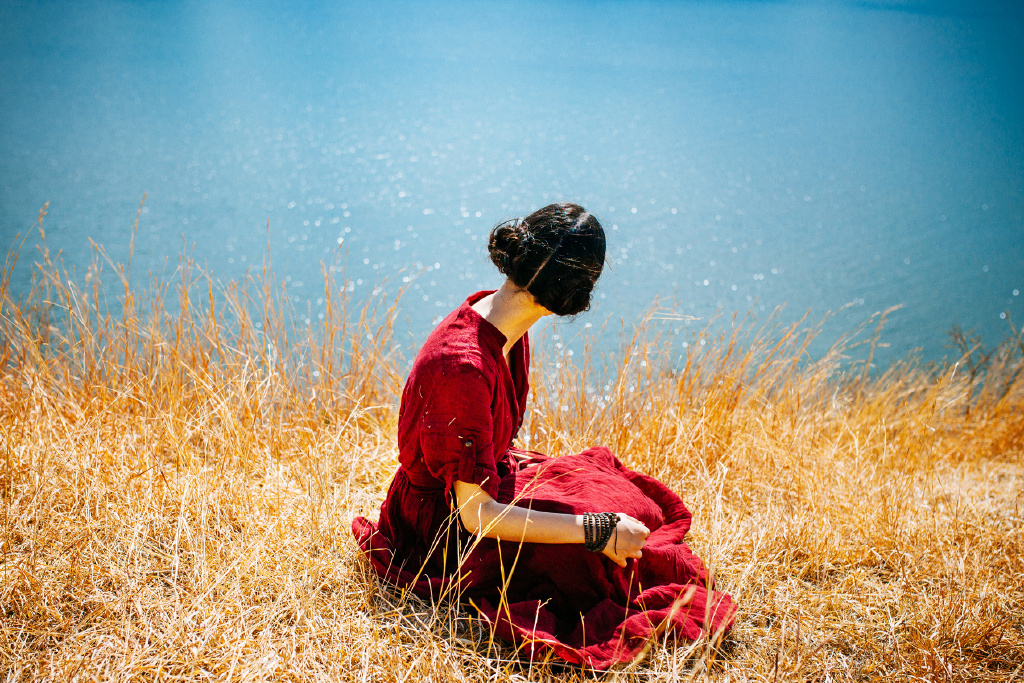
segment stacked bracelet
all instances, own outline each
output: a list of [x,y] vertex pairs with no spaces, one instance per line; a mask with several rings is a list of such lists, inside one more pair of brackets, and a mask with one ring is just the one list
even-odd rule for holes
[[619,520],[619,516],[615,513],[607,512],[603,513],[583,513],[583,525],[585,538],[584,543],[585,549],[594,552],[601,552],[610,540]]

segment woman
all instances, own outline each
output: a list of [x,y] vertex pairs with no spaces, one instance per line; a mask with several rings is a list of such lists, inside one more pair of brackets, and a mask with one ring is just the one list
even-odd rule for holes
[[691,518],[681,499],[656,480],[626,468],[605,447],[553,458],[511,446],[522,422],[528,392],[529,328],[544,315],[572,316],[589,309],[590,295],[605,263],[605,236],[599,221],[575,203],[552,204],[522,219],[498,224],[489,237],[490,258],[507,280],[497,291],[476,293],[435,328],[418,354],[402,394],[398,432],[400,466],[383,503],[378,525],[361,517],[353,520],[353,532],[375,570],[389,581],[435,598],[453,594],[474,604],[498,635],[519,645],[534,659],[552,653],[568,661],[602,669],[635,658],[649,639],[667,629],[692,640],[704,633],[720,634],[731,626],[733,607],[728,595],[709,590],[704,565],[683,541]]

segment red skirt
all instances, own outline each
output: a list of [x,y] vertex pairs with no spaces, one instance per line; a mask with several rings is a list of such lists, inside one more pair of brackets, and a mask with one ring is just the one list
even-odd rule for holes
[[[712,590],[705,566],[684,541],[692,516],[680,498],[659,481],[624,467],[607,448],[591,448],[581,453],[554,458],[537,455],[529,466],[502,476],[496,500],[533,509],[571,514],[611,511],[629,514],[651,529],[640,560],[632,560],[622,569],[602,554],[586,551],[582,545],[517,543],[469,536],[461,527],[442,491],[412,485],[407,478],[397,477],[382,508],[380,526],[360,516],[351,524],[357,541],[379,575],[422,596],[437,597],[454,590],[462,600],[473,604],[498,636],[513,643],[531,659],[557,658],[601,670],[636,658],[650,641],[670,630],[680,638],[719,637],[731,627],[735,610],[730,595]],[[447,528],[455,530],[447,535],[452,542],[438,541]]]

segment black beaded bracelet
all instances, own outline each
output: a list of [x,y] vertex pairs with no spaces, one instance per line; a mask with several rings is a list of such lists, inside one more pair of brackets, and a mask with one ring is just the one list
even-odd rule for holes
[[583,513],[583,523],[585,540],[584,545],[585,549],[594,552],[599,552],[603,550],[612,536],[620,519],[618,514],[608,512],[604,513]]
[[607,513],[601,513],[601,536],[595,544],[598,546],[598,551],[602,550],[607,543],[608,538],[610,538],[613,527],[612,521]]

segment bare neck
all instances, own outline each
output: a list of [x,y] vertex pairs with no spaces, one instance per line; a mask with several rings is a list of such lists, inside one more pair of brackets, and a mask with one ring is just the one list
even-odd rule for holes
[[512,347],[529,329],[539,319],[550,312],[535,302],[533,296],[524,290],[518,288],[507,279],[498,290],[472,304],[472,308],[493,325],[507,338],[502,352],[507,356]]

